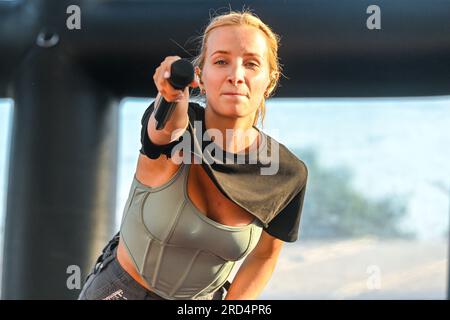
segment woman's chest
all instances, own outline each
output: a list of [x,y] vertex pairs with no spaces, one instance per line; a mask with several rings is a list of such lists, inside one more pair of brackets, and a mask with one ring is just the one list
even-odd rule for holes
[[168,160],[168,162],[156,161],[149,161],[145,156],[140,156],[137,167],[136,176],[142,183],[152,188],[156,188],[166,184],[175,177],[180,170],[186,170],[183,189],[185,187],[187,200],[196,208],[198,212],[210,219],[222,224],[230,226],[243,226],[248,225],[254,220],[254,216],[227,198],[217,187],[209,177],[200,164],[189,164],[186,168],[182,168],[181,165],[176,165]]
[[[240,259],[256,245],[262,230],[255,217],[232,202],[221,193],[200,165],[183,165],[163,179],[154,174],[153,179],[146,180],[139,176],[138,170],[131,190],[128,204],[125,211],[122,226],[122,231],[142,237],[147,233],[159,243],[167,243],[175,250],[179,250],[181,254],[189,254],[186,248],[203,252],[212,252],[214,256],[230,261]],[[157,180],[166,182],[158,185],[153,182]],[[148,242],[148,240],[136,240],[136,243]],[[134,237],[128,236],[128,242],[133,241]]]
[[251,214],[237,205],[227,198],[222,193],[212,181],[201,166],[202,165],[190,165],[188,169],[187,184],[187,195],[192,203],[202,214],[215,221],[228,226],[244,226],[249,224],[256,218]]

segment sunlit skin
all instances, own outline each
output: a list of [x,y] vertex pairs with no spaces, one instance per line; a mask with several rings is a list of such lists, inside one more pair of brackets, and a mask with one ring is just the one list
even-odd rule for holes
[[196,71],[202,81],[201,88],[206,91],[207,106],[205,112],[205,127],[219,129],[226,139],[226,129],[232,129],[234,133],[231,141],[225,141],[225,149],[232,152],[237,152],[238,141],[243,141],[238,129],[244,131],[248,129],[248,141],[253,142],[259,133],[252,126],[256,112],[264,98],[264,94],[270,82],[270,70],[267,56],[268,52],[267,43],[264,33],[258,29],[248,26],[222,26],[211,31],[206,43],[206,51],[203,71],[197,68]]

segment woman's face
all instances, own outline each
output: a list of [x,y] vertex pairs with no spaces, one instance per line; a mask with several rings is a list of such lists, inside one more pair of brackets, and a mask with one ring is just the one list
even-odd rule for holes
[[263,99],[265,92],[270,82],[267,43],[264,33],[256,28],[248,26],[223,26],[211,31],[207,40],[206,47],[205,59],[201,77],[206,94],[208,107],[213,108],[214,112],[222,116],[234,118],[239,117],[249,117],[250,122]]

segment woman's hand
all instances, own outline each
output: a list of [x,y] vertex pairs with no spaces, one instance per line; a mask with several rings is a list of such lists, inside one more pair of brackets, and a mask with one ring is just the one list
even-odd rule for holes
[[172,101],[189,100],[189,87],[198,87],[198,83],[197,78],[194,78],[194,81],[188,86],[183,90],[185,91],[175,89],[172,87],[168,80],[170,77],[170,71],[172,63],[182,58],[178,56],[167,56],[164,60],[160,65],[155,71],[153,78],[155,85],[160,95],[166,99],[166,101]]
[[149,120],[147,130],[151,141],[160,145],[164,145],[179,138],[184,132],[187,129],[189,121],[188,115],[189,95],[189,86],[194,87],[198,87],[198,82],[196,79],[188,86],[183,90],[185,91],[174,89],[169,82],[171,65],[177,60],[182,59],[178,56],[167,56],[155,71],[153,77],[154,82],[158,91],[158,94],[155,101],[159,101],[162,95],[167,102],[176,102],[176,107],[162,130],[157,130],[156,127],[155,112],[152,113]]

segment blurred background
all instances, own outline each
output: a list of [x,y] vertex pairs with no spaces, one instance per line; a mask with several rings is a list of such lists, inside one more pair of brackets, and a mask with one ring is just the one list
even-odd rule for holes
[[[268,103],[264,131],[276,137],[306,163],[309,169],[309,180],[299,239],[296,243],[286,244],[272,279],[261,297],[267,299],[446,299],[448,234],[450,210],[450,130],[450,96],[437,97],[332,99],[273,99]],[[145,109],[153,99],[126,98],[120,103],[119,156],[117,187],[116,227],[118,227],[136,165],[140,141],[140,120]],[[0,105],[0,217],[3,222],[6,196],[6,178],[11,122],[14,105],[12,100],[1,100]],[[372,284],[372,278],[379,276],[381,280]]]
[[[2,298],[75,298],[80,291],[66,286],[68,264],[79,266],[84,277],[108,239],[117,231],[135,169],[140,145],[141,116],[156,94],[151,77],[154,69],[166,55],[193,56],[196,47],[193,41],[213,13],[249,7],[282,36],[280,53],[285,75],[275,97],[269,100],[263,130],[284,144],[308,165],[309,176],[298,242],[285,244],[276,269],[260,299],[447,299],[450,209],[450,4],[445,1],[377,1],[381,14],[381,30],[368,30],[367,25],[369,1],[305,1],[276,3],[269,1],[219,1],[213,7],[209,1],[123,1],[119,0],[87,1],[0,1],[0,251],[0,272],[3,276]],[[81,8],[81,30],[68,30],[66,8],[74,3]]]

